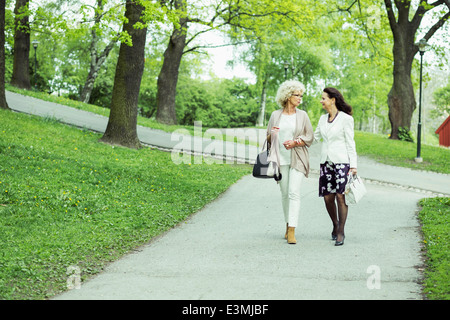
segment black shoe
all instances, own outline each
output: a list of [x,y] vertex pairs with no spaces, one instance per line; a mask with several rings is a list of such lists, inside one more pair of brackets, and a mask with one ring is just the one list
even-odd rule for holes
[[337,241],[336,239],[335,246],[340,246],[344,245],[344,242],[345,236],[343,236],[342,241]]
[[338,229],[338,225],[335,226],[333,223],[333,229],[331,235],[331,240],[336,241],[337,239],[337,234],[338,234],[337,232],[339,228]]

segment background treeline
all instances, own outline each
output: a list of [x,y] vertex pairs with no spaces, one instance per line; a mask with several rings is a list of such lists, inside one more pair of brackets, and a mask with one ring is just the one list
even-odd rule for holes
[[[372,132],[390,134],[388,95],[393,83],[393,37],[383,6],[375,0],[362,5],[359,1],[327,1],[320,3],[313,1],[288,2],[252,1],[235,1],[236,5],[247,4],[246,10],[233,8],[239,17],[238,22],[220,15],[222,23],[218,25],[219,16],[206,17],[211,8],[219,2],[210,1],[209,6],[178,0],[169,3],[179,4],[176,12],[178,18],[171,20],[157,19],[148,25],[144,71],[139,92],[138,113],[143,116],[156,119],[161,100],[157,92],[163,90],[158,82],[167,62],[167,43],[176,36],[177,23],[186,22],[182,56],[177,74],[168,74],[172,78],[176,77],[175,114],[172,118],[177,124],[192,125],[194,121],[200,121],[207,127],[236,127],[265,125],[271,112],[277,108],[274,99],[279,84],[287,78],[298,79],[306,85],[307,91],[301,108],[308,112],[312,122],[316,122],[322,111],[319,102],[322,89],[326,86],[338,86],[353,107],[356,129]],[[8,0],[6,14],[6,82],[12,81],[14,54],[14,34],[17,27],[17,17],[28,16],[30,41],[39,41],[35,49],[32,44],[29,51],[29,71],[31,87],[36,90],[69,97],[107,108],[110,107],[120,43],[128,40],[120,33],[123,22],[124,2],[117,0],[30,1],[20,0]],[[425,80],[431,89],[425,94],[425,118],[426,142],[436,144],[434,131],[448,114],[449,72],[445,46],[435,48],[440,61],[425,66],[426,75]],[[211,45],[204,36],[212,32],[218,34],[224,43],[234,46],[240,53],[230,64],[237,62],[246,66],[255,76],[253,80],[245,79],[238,74],[232,79],[219,79],[213,73],[212,63],[205,49]],[[414,60],[411,79],[418,95],[418,61]],[[266,10],[249,18],[247,13],[256,8]],[[192,14],[195,7],[198,11],[195,18],[183,20],[184,15]],[[448,22],[436,37],[444,37],[448,27]],[[93,56],[102,63],[93,70]],[[26,9],[17,10],[18,2],[29,5]],[[168,8],[167,1],[159,1]],[[414,116],[410,130],[414,129]],[[447,9],[441,6],[442,13]]]

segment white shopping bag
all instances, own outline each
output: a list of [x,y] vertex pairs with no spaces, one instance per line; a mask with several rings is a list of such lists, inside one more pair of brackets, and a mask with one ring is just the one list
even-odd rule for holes
[[349,179],[346,185],[345,194],[345,200],[347,205],[352,204],[357,204],[361,199],[367,192],[362,179],[359,176],[355,175],[350,175]]

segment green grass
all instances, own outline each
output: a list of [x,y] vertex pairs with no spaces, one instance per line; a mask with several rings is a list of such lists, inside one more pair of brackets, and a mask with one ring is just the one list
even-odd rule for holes
[[423,240],[427,257],[424,286],[424,292],[430,300],[450,300],[450,235],[449,231],[450,221],[450,198],[427,198],[420,200],[419,205],[423,208],[418,215],[422,223]]
[[66,289],[67,267],[76,266],[81,269],[83,279],[99,272],[107,262],[115,260],[130,250],[141,245],[184,220],[215,198],[244,175],[251,173],[249,165],[201,164],[174,164],[171,160],[171,154],[148,148],[137,150],[115,147],[97,142],[101,135],[60,124],[50,119],[43,119],[0,109],[1,126],[0,134],[0,299],[44,299]]
[[423,163],[416,163],[414,160],[417,154],[417,147],[416,143],[388,139],[388,137],[378,134],[356,131],[355,138],[358,155],[362,155],[367,156],[380,162],[385,164],[435,172],[450,174],[450,149],[446,148],[426,145],[421,145],[421,156],[423,159]]

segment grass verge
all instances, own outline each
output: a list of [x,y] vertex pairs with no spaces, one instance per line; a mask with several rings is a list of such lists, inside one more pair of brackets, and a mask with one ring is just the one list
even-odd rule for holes
[[98,273],[107,262],[112,261],[179,223],[214,199],[243,176],[251,172],[249,165],[193,164],[173,164],[170,153],[147,148],[132,150],[103,144],[98,142],[101,135],[67,126],[50,119],[43,119],[0,109],[1,126],[0,138],[0,299],[46,299],[66,289],[67,268],[75,266],[81,269],[82,279]]
[[375,160],[385,164],[435,172],[450,174],[450,149],[446,148],[426,145],[421,145],[421,156],[423,159],[423,163],[416,163],[414,160],[417,154],[417,144],[409,142],[389,139],[383,135],[364,132],[359,131],[355,131],[355,138],[358,155],[367,156]]
[[422,229],[427,260],[426,265],[424,287],[424,292],[430,300],[450,300],[450,235],[449,231],[450,221],[450,198],[445,198],[424,198],[418,203],[422,208],[419,214],[419,218],[422,224]]

